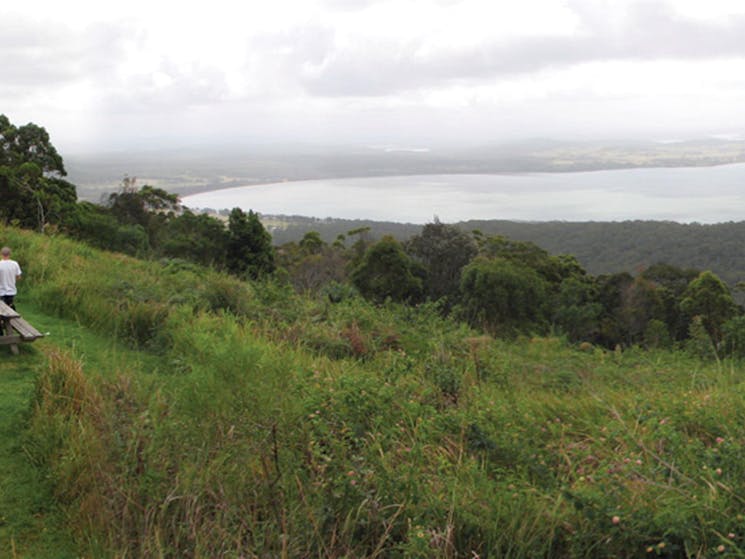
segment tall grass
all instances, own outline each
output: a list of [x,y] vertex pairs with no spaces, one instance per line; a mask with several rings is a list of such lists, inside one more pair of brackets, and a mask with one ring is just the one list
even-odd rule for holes
[[742,556],[745,533],[745,372],[736,362],[707,363],[678,352],[631,350],[619,353],[590,348],[582,352],[555,338],[495,341],[437,316],[436,308],[373,307],[353,297],[336,304],[299,298],[278,284],[246,284],[194,267],[136,260],[102,253],[65,240],[5,230],[28,275],[23,294],[47,309],[159,356],[161,364],[155,374],[133,370],[89,371],[68,354],[53,354],[38,381],[28,447],[40,466],[47,470],[79,538],[96,557],[687,557]]

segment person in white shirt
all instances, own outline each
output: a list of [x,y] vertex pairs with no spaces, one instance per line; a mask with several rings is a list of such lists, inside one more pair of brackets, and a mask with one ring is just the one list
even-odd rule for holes
[[22,272],[18,263],[10,258],[11,250],[7,246],[0,249],[0,255],[2,258],[0,261],[0,299],[15,310],[14,302],[14,298],[17,293],[16,282],[21,276]]

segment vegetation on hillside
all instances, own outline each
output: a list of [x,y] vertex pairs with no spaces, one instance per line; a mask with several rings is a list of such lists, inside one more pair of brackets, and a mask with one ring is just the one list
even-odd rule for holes
[[[434,221],[405,243],[390,236],[376,241],[363,226],[327,242],[312,232],[275,250],[256,214],[233,210],[227,225],[182,211],[170,193],[128,183],[103,206],[74,202],[65,218],[29,225],[41,233],[6,225],[0,231],[25,270],[23,300],[150,355],[149,365],[90,362],[73,350],[50,352],[37,377],[24,437],[26,453],[66,518],[77,543],[92,557],[648,557],[708,557],[745,555],[745,371],[740,360],[745,350],[745,318],[725,283],[711,272],[658,264],[636,274],[590,275],[572,255],[553,255],[532,243],[461,229]],[[0,172],[13,191],[19,162],[6,156]],[[31,190],[40,202],[48,176],[42,173]],[[20,213],[4,218],[25,226]]]
[[[15,128],[3,115],[0,177],[9,200],[21,200],[3,207],[4,218],[11,223],[44,231],[51,227],[98,247],[148,258],[179,259],[211,267],[243,279],[255,279],[271,275],[311,294],[326,290],[332,299],[352,286],[369,300],[381,303],[387,299],[414,304],[424,301],[437,302],[442,312],[496,335],[557,332],[567,335],[572,341],[597,343],[609,347],[638,344],[655,345],[686,342],[697,316],[719,355],[734,346],[723,338],[737,336],[739,322],[725,323],[740,314],[727,287],[715,275],[699,289],[692,283],[699,271],[654,262],[632,278],[626,271],[592,277],[573,256],[554,256],[531,242],[514,240],[478,230],[467,233],[460,228],[435,221],[404,242],[390,236],[374,241],[368,228],[360,227],[338,235],[330,245],[319,232],[309,231],[298,243],[290,242],[276,248],[257,214],[233,208],[226,224],[214,217],[193,214],[179,205],[178,196],[148,185],[138,188],[134,180],[126,177],[120,190],[110,195],[103,206],[75,201],[74,186],[63,182],[64,166],[44,129],[32,124]],[[64,183],[67,197],[53,198],[49,193]],[[713,306],[705,302],[717,291],[724,300]],[[633,247],[631,230],[625,237]]]
[[[461,232],[468,233],[477,230],[486,235],[503,236],[516,240],[532,242],[554,254],[572,254],[592,275],[611,274],[626,271],[636,273],[662,261],[684,269],[711,270],[733,287],[745,277],[742,254],[745,243],[745,221],[713,224],[685,224],[663,221],[583,222],[517,222],[501,220],[474,220],[454,224]],[[274,216],[271,220],[279,224],[271,231],[276,244],[280,245],[298,240],[309,231],[316,231],[323,240],[330,243],[348,230],[363,227],[369,228],[377,239],[388,234],[402,241],[422,233],[422,225],[370,221],[366,220],[316,219],[297,216]]]
[[499,341],[442,316],[435,305],[373,304],[349,293],[336,303],[304,297],[271,282],[250,284],[199,268],[112,255],[65,240],[6,228],[2,235],[28,258],[25,299],[153,354],[158,364],[150,370],[91,368],[73,354],[55,353],[38,378],[26,451],[46,474],[77,538],[92,556],[245,557],[598,557],[704,557],[742,554],[745,438],[743,370],[736,361],[703,361],[682,351],[575,349],[555,337]]

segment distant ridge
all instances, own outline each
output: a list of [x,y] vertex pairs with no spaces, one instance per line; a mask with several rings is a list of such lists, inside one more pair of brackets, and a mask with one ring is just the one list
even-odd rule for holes
[[140,184],[150,184],[183,195],[238,186],[300,180],[432,174],[486,174],[512,172],[564,172],[637,168],[709,166],[745,162],[745,141],[738,139],[707,138],[663,143],[643,140],[574,142],[539,139],[471,146],[436,144],[425,146],[314,145],[308,144],[261,144],[237,146],[196,146],[181,148],[66,155],[65,160],[70,180],[77,185],[79,198],[97,202],[104,193],[116,191],[124,176],[138,177]]
[[[484,234],[503,235],[516,240],[530,241],[555,254],[573,254],[592,275],[625,271],[636,272],[655,263],[664,262],[682,267],[711,270],[732,286],[745,279],[745,221],[710,224],[683,224],[667,221],[575,222],[523,222],[499,220],[473,220],[454,224],[466,231],[480,230]],[[275,244],[299,240],[305,232],[313,230],[319,232],[324,240],[331,242],[340,234],[359,227],[370,227],[370,234],[375,237],[391,234],[401,240],[407,239],[421,230],[419,225],[359,220],[319,219],[294,217],[274,218],[268,221],[284,223],[283,228],[273,228],[272,232]]]

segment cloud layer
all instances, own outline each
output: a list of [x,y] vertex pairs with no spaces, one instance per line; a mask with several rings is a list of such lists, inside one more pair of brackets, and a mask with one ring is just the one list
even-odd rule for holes
[[259,8],[218,0],[207,6],[183,6],[171,1],[153,4],[138,0],[108,10],[85,0],[72,0],[63,7],[48,0],[32,0],[21,8],[0,7],[0,108],[15,122],[40,122],[70,146],[89,148],[150,142],[271,140],[338,141],[426,141],[435,137],[490,142],[520,136],[663,134],[734,132],[745,130],[745,111],[737,110],[745,92],[745,6],[726,0],[701,3],[692,1],[536,0],[508,3],[479,0],[322,0],[312,1],[276,0]]

